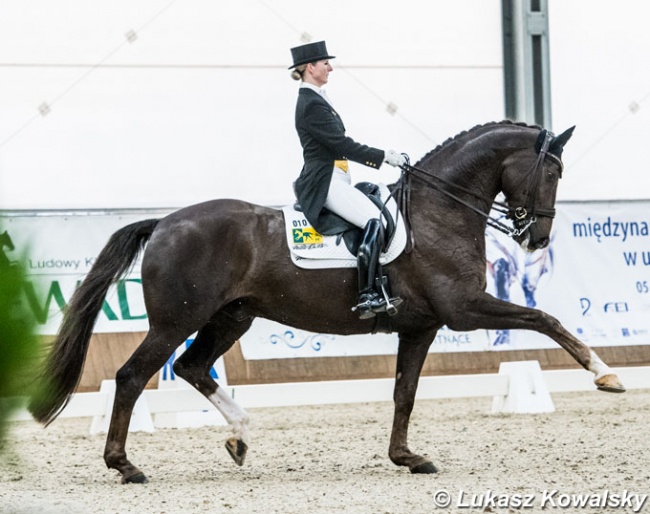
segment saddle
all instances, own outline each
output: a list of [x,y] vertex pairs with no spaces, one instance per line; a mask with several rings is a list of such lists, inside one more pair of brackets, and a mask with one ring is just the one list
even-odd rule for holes
[[[318,233],[306,219],[298,204],[286,206],[282,209],[285,219],[285,227],[287,242],[292,260],[299,267],[309,269],[319,269],[353,267],[357,266],[357,253],[363,234],[363,230],[359,228],[351,229],[341,234],[325,236]],[[354,186],[370,198],[381,211],[381,217],[385,227],[385,246],[386,250],[379,258],[382,265],[391,262],[399,256],[405,248],[407,239],[404,222],[394,199],[390,196],[390,192],[384,184],[375,184],[364,182]]]

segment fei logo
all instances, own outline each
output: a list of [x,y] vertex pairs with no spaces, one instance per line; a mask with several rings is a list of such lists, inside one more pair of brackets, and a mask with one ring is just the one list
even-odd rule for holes
[[627,302],[622,302],[609,302],[604,305],[604,313],[618,313],[629,312],[629,307]]
[[323,242],[323,236],[316,231],[313,227],[307,227],[305,228],[296,228],[292,229],[292,237],[294,243],[309,244],[319,244]]

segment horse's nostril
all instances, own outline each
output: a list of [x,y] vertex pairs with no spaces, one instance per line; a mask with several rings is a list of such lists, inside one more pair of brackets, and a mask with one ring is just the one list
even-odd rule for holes
[[537,249],[541,249],[546,248],[549,244],[550,241],[549,238],[543,238],[536,242],[535,247]]

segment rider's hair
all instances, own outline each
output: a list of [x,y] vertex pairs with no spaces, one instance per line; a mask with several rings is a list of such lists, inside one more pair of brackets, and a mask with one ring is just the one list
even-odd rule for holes
[[290,73],[291,78],[297,81],[302,80],[305,69],[306,71],[307,64],[303,64],[303,65],[298,66],[291,70],[291,75]]

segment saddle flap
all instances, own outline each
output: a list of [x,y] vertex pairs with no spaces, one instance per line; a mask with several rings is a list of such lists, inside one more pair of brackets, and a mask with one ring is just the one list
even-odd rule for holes
[[[354,234],[325,236],[318,233],[305,217],[303,213],[295,210],[293,204],[283,207],[286,237],[292,260],[297,265],[302,268],[313,269],[356,267],[356,252],[359,242],[354,243]],[[402,217],[399,213],[396,202],[390,196],[390,192],[386,186],[371,184],[379,189],[381,205],[388,199],[385,209],[389,212],[395,228],[394,235],[386,251],[380,258],[382,264],[387,264],[399,256],[406,246],[406,231]],[[341,244],[344,237],[347,243]],[[351,249],[347,248],[350,243]],[[363,234],[360,228],[359,233]]]

